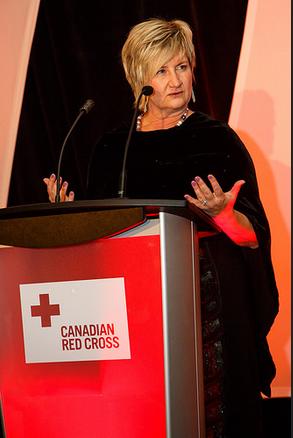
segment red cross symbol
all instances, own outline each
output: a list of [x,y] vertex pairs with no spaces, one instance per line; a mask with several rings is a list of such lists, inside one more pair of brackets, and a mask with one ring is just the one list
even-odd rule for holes
[[40,304],[41,305],[31,306],[31,316],[34,317],[41,317],[41,326],[44,327],[51,327],[51,316],[58,315],[60,315],[60,306],[57,304],[50,304],[49,299],[49,294],[39,294],[39,298]]

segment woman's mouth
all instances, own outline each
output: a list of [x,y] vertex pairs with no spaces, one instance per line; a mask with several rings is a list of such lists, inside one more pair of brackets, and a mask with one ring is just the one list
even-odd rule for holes
[[181,96],[183,92],[182,91],[178,91],[178,92],[169,93],[168,96],[173,97],[177,97]]

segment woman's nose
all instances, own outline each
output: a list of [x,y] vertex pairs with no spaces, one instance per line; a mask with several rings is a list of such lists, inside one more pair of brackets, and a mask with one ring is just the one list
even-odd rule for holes
[[177,72],[176,71],[172,71],[171,73],[170,71],[169,85],[172,87],[177,87],[181,85],[181,81],[179,76]]

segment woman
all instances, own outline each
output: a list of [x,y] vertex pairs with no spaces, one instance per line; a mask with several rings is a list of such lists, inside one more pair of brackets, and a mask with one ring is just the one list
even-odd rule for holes
[[[143,86],[150,85],[154,90],[151,96],[142,96],[136,130],[133,135],[127,159],[127,197],[134,198],[181,199],[184,195],[188,202],[203,210],[221,227],[221,234],[200,239],[200,256],[206,412],[207,437],[254,438],[261,437],[260,391],[270,397],[270,384],[275,374],[275,369],[267,345],[266,336],[278,311],[278,296],[270,256],[270,231],[259,197],[253,163],[244,145],[228,125],[203,114],[188,109],[188,104],[193,95],[195,56],[191,30],[187,24],[179,20],[170,21],[151,19],[136,26],[131,30],[122,50],[122,59],[127,79],[134,93],[136,103]],[[88,177],[88,199],[117,197],[118,179],[129,129],[128,125],[122,125],[114,131],[103,136],[93,150]],[[50,199],[54,203],[56,189],[56,179],[53,174],[50,179],[44,178]],[[74,193],[66,195],[68,186],[66,182],[61,186],[61,200],[74,200]],[[188,194],[191,182],[193,196]]]

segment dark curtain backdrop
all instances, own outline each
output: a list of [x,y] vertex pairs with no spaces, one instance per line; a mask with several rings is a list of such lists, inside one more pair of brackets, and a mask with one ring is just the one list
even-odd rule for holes
[[171,19],[178,18],[187,21],[193,29],[197,58],[196,76],[197,80],[196,94],[197,102],[192,108],[203,111],[227,122],[232,98],[246,14],[247,0],[113,0],[41,0],[29,65],[17,140],[10,188],[8,206],[48,202],[43,178],[57,172],[58,157],[64,139],[80,108],[88,98],[93,99],[95,103],[94,109],[81,119],[71,135],[63,156],[61,174],[69,183],[69,188],[76,192],[76,199],[84,199],[87,166],[92,147],[103,132],[112,129],[122,122],[131,120],[133,112],[133,99],[130,87],[126,81],[120,59],[120,52],[130,28],[142,20],[156,16]]

